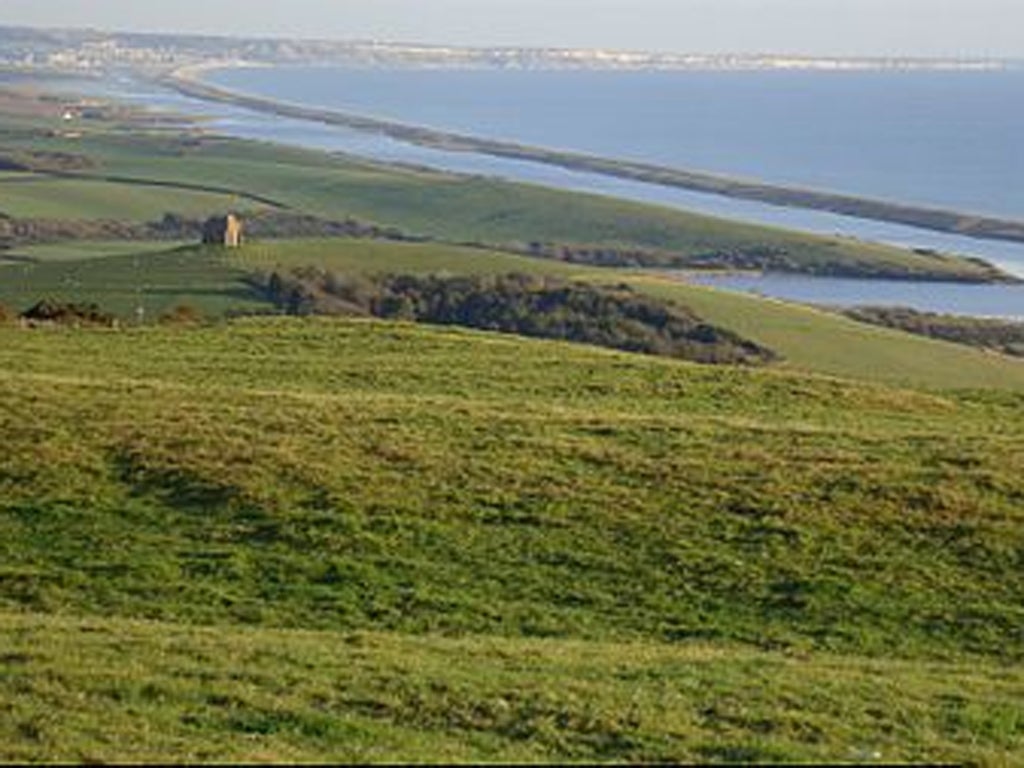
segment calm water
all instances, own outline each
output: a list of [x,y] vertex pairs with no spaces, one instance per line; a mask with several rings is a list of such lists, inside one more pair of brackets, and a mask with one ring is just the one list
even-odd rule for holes
[[964,285],[945,283],[909,283],[904,281],[837,278],[821,278],[785,275],[708,275],[682,273],[683,279],[697,283],[806,303],[843,307],[872,305],[877,306],[905,306],[924,311],[1011,319],[1024,321],[1024,293],[1020,286],[996,285]]
[[212,81],[230,88],[306,104],[340,109],[471,134],[771,181],[1024,219],[1024,71],[955,73],[672,72],[356,71],[326,68],[226,69],[210,75]]

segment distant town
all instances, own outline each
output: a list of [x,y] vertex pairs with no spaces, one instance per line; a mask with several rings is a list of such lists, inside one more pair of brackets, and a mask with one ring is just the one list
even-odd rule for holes
[[260,65],[329,65],[365,68],[433,68],[680,70],[813,70],[836,71],[903,70],[993,70],[1022,66],[1021,62],[990,59],[858,58],[736,54],[687,54],[545,48],[479,48],[368,41],[299,40],[105,32],[92,30],[58,30],[0,26],[0,67],[9,71],[93,74],[121,70],[158,74],[187,66],[220,63]]

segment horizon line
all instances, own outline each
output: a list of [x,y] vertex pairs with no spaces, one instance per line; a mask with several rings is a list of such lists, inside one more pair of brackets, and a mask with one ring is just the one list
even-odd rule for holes
[[298,36],[281,36],[270,33],[244,34],[227,34],[211,32],[165,30],[129,30],[94,26],[38,25],[0,24],[0,30],[13,30],[46,33],[83,33],[112,36],[169,37],[220,40],[293,42],[344,45],[376,45],[388,47],[414,47],[428,49],[456,49],[464,51],[521,51],[572,53],[608,53],[659,58],[682,58],[687,57],[760,59],[781,58],[810,61],[883,62],[899,61],[928,63],[993,62],[1004,64],[1024,64],[1024,54],[1012,55],[931,55],[895,53],[889,54],[829,54],[801,53],[790,51],[673,51],[657,49],[622,48],[602,46],[575,46],[520,44],[481,45],[363,37],[358,38]]

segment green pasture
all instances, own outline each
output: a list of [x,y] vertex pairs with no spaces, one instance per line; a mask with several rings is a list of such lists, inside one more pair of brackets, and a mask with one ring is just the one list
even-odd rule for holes
[[155,221],[169,211],[193,217],[204,217],[238,207],[240,202],[232,195],[142,184],[115,183],[102,180],[46,177],[34,176],[28,179],[0,179],[0,213],[16,218],[81,219],[108,219],[140,222]]
[[213,317],[236,311],[266,311],[273,308],[253,293],[246,280],[248,272],[233,265],[215,249],[207,251],[201,248],[173,248],[146,253],[146,244],[140,244],[144,252],[73,260],[10,264],[0,268],[0,303],[20,312],[43,299],[65,302],[94,303],[126,320],[136,321],[141,306],[144,319],[154,320],[163,313],[179,305],[187,304]]
[[290,270],[306,266],[314,266],[331,271],[370,274],[493,274],[522,273],[570,276],[596,273],[594,269],[478,247],[469,247],[430,242],[426,243],[410,243],[379,240],[349,239],[301,239],[254,242],[228,255],[229,261],[240,268],[253,271]]
[[834,375],[935,388],[971,388],[1024,389],[1024,364],[1004,356],[870,326],[834,314],[801,305],[713,289],[631,270],[600,269],[482,250],[457,248],[440,244],[403,244],[375,241],[298,240],[250,244],[231,260],[243,269],[287,269],[310,265],[341,272],[426,272],[468,274],[522,272],[548,274],[605,283],[627,282],[638,290],[685,305],[710,322],[758,342],[782,355],[786,367]]
[[718,324],[779,352],[784,357],[783,366],[793,369],[928,388],[965,388],[1024,389],[1024,362],[1003,355],[860,323],[824,310],[789,302],[698,286],[672,279],[643,277],[634,283],[639,290],[682,303],[710,322]]
[[937,396],[790,374],[698,366],[571,345],[385,323],[278,319],[183,331],[151,329],[115,332],[3,331],[0,354],[5,456],[0,467],[6,590],[0,602],[23,609],[99,613],[188,622],[544,636],[628,640],[696,637],[881,655],[1018,654],[1021,587],[1014,556],[1021,533],[1019,496],[1024,448],[1019,396]]
[[0,757],[11,760],[316,760],[937,761],[1011,766],[1021,758],[1021,571],[1024,428],[1020,394],[929,394],[786,372],[700,366],[555,342],[372,321],[277,318],[187,328],[0,330],[0,576]]
[[56,262],[79,261],[114,256],[151,254],[176,249],[187,243],[163,240],[145,241],[107,241],[71,241],[25,245],[20,245],[8,252],[0,252],[0,263],[6,258],[14,263],[35,262]]
[[790,654],[696,641],[671,644],[619,644],[537,639],[419,637],[359,631],[336,633],[245,628],[201,628],[165,623],[0,613],[0,637],[6,638],[0,698],[9,704],[0,725],[0,758],[7,761],[114,762],[531,762],[735,763],[774,762],[860,763],[933,762],[1009,767],[1021,758],[1021,671],[996,664],[952,662],[914,663],[822,654]]

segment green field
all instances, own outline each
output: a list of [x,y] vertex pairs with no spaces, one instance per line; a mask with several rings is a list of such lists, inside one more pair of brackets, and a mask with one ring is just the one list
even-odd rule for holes
[[1021,662],[1024,437],[1021,395],[922,393],[784,373],[699,366],[557,343],[375,322],[276,319],[188,330],[0,331],[0,501],[0,579],[8,730],[1,749],[8,759],[148,757],[451,756],[462,759],[847,759],[863,750],[891,759],[945,759],[1009,765],[1022,757]]
[[406,243],[375,240],[308,239],[255,242],[238,251],[227,254],[229,262],[244,270],[291,269],[310,265],[341,273],[350,272],[369,274],[500,274],[514,272],[572,277],[585,275],[620,274],[616,271],[603,272],[595,269],[486,249],[431,243]]
[[1006,357],[866,325],[823,311],[795,304],[722,291],[652,276],[637,271],[598,269],[478,250],[442,246],[360,241],[272,241],[251,245],[229,260],[242,270],[288,268],[312,265],[339,272],[374,273],[433,273],[466,274],[523,272],[549,274],[604,283],[625,282],[642,291],[680,303],[711,322],[781,353],[786,367],[828,374],[934,388],[969,388],[1024,389],[1024,366]]
[[33,176],[20,179],[14,178],[0,179],[0,213],[10,217],[24,218],[79,219],[108,219],[143,222],[158,220],[168,211],[194,217],[204,217],[239,206],[240,200],[230,195],[137,184],[123,184],[104,181]]
[[113,252],[104,244],[60,244],[17,248],[17,253],[37,259],[39,263],[11,263],[0,270],[0,303],[21,311],[43,298],[75,302],[93,302],[125,319],[133,319],[137,307],[142,306],[151,319],[181,303],[192,305],[213,317],[234,311],[271,311],[271,305],[256,294],[246,280],[254,272],[314,265],[336,271],[473,274],[495,274],[523,272],[570,276],[594,271],[558,263],[481,249],[430,243],[406,243],[370,240],[329,239],[253,243],[236,252],[200,247],[175,247],[171,244],[120,244]]
[[231,311],[267,310],[269,306],[255,295],[245,282],[247,273],[218,255],[206,255],[199,247],[137,254],[127,254],[63,261],[56,260],[0,266],[0,304],[22,311],[43,299],[71,302],[92,302],[126,320],[136,320],[139,306],[144,310],[144,317],[152,319],[180,304],[188,304],[214,316]]
[[0,724],[0,757],[9,760],[103,761],[376,762],[582,761],[713,762],[800,761],[867,763],[885,761],[969,762],[976,765],[1011,766],[1022,756],[1020,701],[1024,686],[1021,670],[977,661],[916,663],[821,654],[790,654],[708,643],[622,644],[535,639],[423,636],[360,632],[339,633],[238,628],[200,628],[164,623],[0,613],[0,632],[9,637],[0,692],[14,703]]
[[1024,364],[1007,356],[864,324],[823,310],[788,302],[661,280],[644,280],[636,286],[654,295],[672,299],[692,308],[700,316],[777,351],[785,358],[782,365],[792,369],[934,389],[963,388],[1024,389]]
[[[0,761],[15,762],[939,762],[989,766],[1024,765],[1024,362],[1009,357],[873,326],[815,309],[692,285],[648,271],[589,267],[508,252],[536,240],[695,255],[717,249],[782,248],[806,271],[835,265],[978,277],[983,268],[892,249],[742,225],[604,198],[371,163],[281,147],[98,122],[75,139],[57,137],[32,115],[0,124],[0,152],[82,153],[93,179],[0,177],[0,210],[24,216],[149,221],[171,211],[199,218],[238,205],[377,223],[436,238],[427,242],[345,238],[253,241],[238,250],[157,242],[16,243],[0,255],[0,305],[20,312],[42,299],[96,303],[122,320],[117,328],[22,327],[0,311]],[[253,277],[304,267],[359,274],[538,274],[632,288],[679,305],[782,356],[764,368],[701,365],[562,342],[379,320],[278,316]],[[200,311],[206,322],[167,326],[154,321],[181,304]]]
[[79,261],[113,256],[142,255],[166,251],[186,245],[186,243],[165,240],[155,241],[91,241],[83,240],[18,246],[12,251],[0,253],[0,265],[6,257],[10,263],[41,262],[56,262]]

